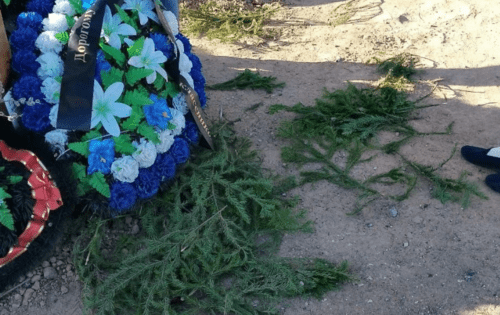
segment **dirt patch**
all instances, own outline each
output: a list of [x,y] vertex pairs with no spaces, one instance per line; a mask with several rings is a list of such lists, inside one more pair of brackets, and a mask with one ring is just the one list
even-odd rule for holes
[[[500,59],[498,25],[500,10],[487,2],[475,0],[380,0],[352,1],[349,19],[343,24],[335,26],[337,7],[350,1],[314,0],[286,0],[284,7],[274,19],[273,26],[281,28],[281,37],[266,41],[248,41],[238,44],[225,44],[200,38],[191,38],[194,50],[201,58],[208,85],[231,79],[246,68],[286,81],[286,87],[271,94],[261,91],[208,91],[208,114],[213,119],[224,118],[234,122],[239,135],[250,137],[256,149],[260,151],[265,167],[281,175],[297,174],[297,167],[281,162],[279,149],[287,143],[276,136],[279,121],[294,117],[289,113],[268,114],[269,106],[277,103],[292,105],[298,102],[312,105],[325,87],[329,90],[345,88],[347,80],[361,86],[381,78],[374,65],[364,64],[373,56],[381,59],[405,52],[421,56],[421,72],[415,77],[420,80],[410,97],[416,99],[439,81],[439,86],[427,103],[441,105],[421,110],[411,124],[419,131],[442,131],[450,122],[455,122],[452,135],[418,137],[402,147],[401,152],[415,162],[435,166],[447,158],[455,145],[498,146]],[[457,178],[464,169],[490,199],[485,201],[474,198],[468,210],[455,203],[442,204],[431,197],[431,184],[421,180],[409,199],[401,202],[380,199],[369,205],[359,216],[346,216],[354,207],[357,196],[355,192],[323,182],[298,188],[290,193],[300,195],[301,207],[309,210],[308,217],[316,223],[314,234],[286,235],[279,254],[288,257],[320,257],[336,262],[347,259],[360,279],[358,283],[347,285],[340,291],[329,293],[323,300],[299,299],[282,302],[283,313],[291,315],[308,314],[500,314],[500,286],[498,269],[500,236],[498,207],[500,195],[489,191],[483,179],[492,172],[467,163],[456,154],[438,173],[443,176]],[[29,281],[0,300],[0,314],[81,314],[79,301],[80,287],[75,276],[68,277],[69,256],[61,246],[54,262],[62,261],[64,266],[55,280],[44,280],[42,267],[34,271],[32,277],[40,275],[39,289],[23,302],[26,292],[35,285]],[[376,174],[401,164],[397,158],[378,158],[355,169],[359,176]],[[382,134],[378,140],[387,141],[391,134]],[[253,111],[246,110],[259,102],[263,104]]]

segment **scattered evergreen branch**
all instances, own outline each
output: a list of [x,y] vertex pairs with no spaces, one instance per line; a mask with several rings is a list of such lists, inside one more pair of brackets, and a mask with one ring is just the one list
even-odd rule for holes
[[208,89],[217,90],[228,90],[241,89],[241,90],[249,88],[254,89],[264,89],[268,93],[272,93],[275,88],[282,88],[285,86],[285,82],[275,83],[276,78],[270,76],[264,77],[259,74],[261,73],[255,73],[249,70],[250,69],[246,69],[235,78],[225,82],[212,85],[207,87]]
[[183,25],[183,31],[187,34],[197,36],[201,34],[206,36],[210,39],[219,39],[223,42],[234,42],[244,37],[252,36],[265,37],[267,33],[262,26],[279,10],[279,4],[266,4],[261,7],[250,10],[244,7],[244,3],[240,2],[231,2],[226,5],[222,5],[216,2],[212,1],[200,5],[197,10],[182,8],[181,16],[185,18],[181,21]]
[[222,128],[216,132],[217,151],[199,151],[167,191],[143,209],[140,214],[142,233],[134,236],[124,235],[112,244],[109,254],[104,256],[101,249],[108,240],[104,238],[106,223],[97,219],[91,220],[88,228],[75,247],[75,263],[80,276],[85,283],[84,298],[86,310],[95,314],[280,314],[275,305],[285,297],[308,296],[319,298],[327,291],[338,289],[341,283],[353,280],[346,262],[336,265],[321,259],[294,259],[275,257],[283,231],[310,231],[310,222],[303,220],[304,212],[294,212],[298,200],[281,198],[271,179],[264,176],[255,152],[250,151],[250,141],[235,138],[229,130]]
[[[414,129],[408,122],[413,112],[426,106],[417,107],[415,102],[408,101],[406,94],[391,87],[382,87],[367,89],[359,89],[349,83],[347,89],[330,92],[325,90],[322,97],[316,100],[315,106],[305,106],[300,103],[290,107],[279,104],[271,106],[269,110],[271,114],[281,110],[296,113],[296,118],[290,121],[283,121],[278,130],[278,135],[291,141],[290,145],[282,148],[281,156],[284,162],[294,163],[300,166],[308,165],[321,165],[317,169],[301,171],[299,185],[324,180],[347,189],[353,189],[359,192],[357,204],[350,214],[356,214],[371,202],[382,196],[380,192],[373,188],[374,184],[392,185],[397,184],[404,188],[403,194],[383,195],[388,198],[398,201],[406,199],[417,183],[417,175],[427,178],[436,186],[432,195],[443,202],[461,200],[463,207],[467,207],[470,196],[474,195],[484,199],[484,195],[475,186],[465,180],[465,174],[456,180],[452,179],[443,179],[435,174],[435,169],[411,162],[402,157],[415,173],[403,171],[400,166],[382,174],[370,176],[362,181],[351,176],[351,169],[358,164],[368,162],[371,158],[361,159],[364,152],[379,150],[386,154],[397,154],[401,146],[417,136],[438,135],[446,135],[451,133],[453,123],[447,126],[446,130],[441,132],[421,133]],[[399,139],[378,148],[372,141],[380,131],[399,132]],[[333,161],[339,153],[345,155],[343,167]]]

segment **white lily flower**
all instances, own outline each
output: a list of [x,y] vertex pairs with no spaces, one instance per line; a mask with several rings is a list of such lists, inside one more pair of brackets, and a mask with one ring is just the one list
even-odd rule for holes
[[178,22],[176,17],[175,14],[170,11],[165,11],[164,9],[163,14],[174,36],[176,36],[179,32]]
[[150,38],[147,38],[144,43],[144,45],[140,56],[136,56],[129,58],[128,64],[138,68],[144,68],[154,70],[152,74],[146,77],[147,84],[152,84],[156,79],[156,75],[157,71],[165,80],[169,80],[166,72],[161,66],[161,64],[168,60],[165,55],[160,51],[155,51],[154,41]]
[[118,14],[112,15],[110,7],[106,5],[101,34],[101,37],[104,37],[107,43],[111,46],[119,50],[121,46],[121,41],[119,35],[126,35],[124,36],[136,35],[135,29],[131,26],[123,22]]
[[121,8],[125,10],[133,10],[138,12],[140,23],[141,25],[145,25],[148,21],[149,18],[159,24],[159,20],[157,16],[153,11],[154,7],[154,4],[152,0],[125,0],[125,2]]
[[93,105],[91,123],[91,128],[94,128],[100,121],[106,131],[113,136],[118,137],[120,134],[120,129],[115,117],[123,118],[131,116],[132,107],[122,103],[116,102],[120,97],[124,89],[124,84],[121,82],[114,83],[104,92],[100,84],[94,80],[94,84]]

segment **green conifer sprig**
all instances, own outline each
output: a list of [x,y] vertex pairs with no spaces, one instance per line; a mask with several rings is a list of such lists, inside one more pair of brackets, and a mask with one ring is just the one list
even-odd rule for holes
[[[143,232],[133,237],[125,235],[121,242],[116,242],[109,256],[103,256],[101,249],[106,224],[99,220],[92,220],[85,237],[81,238],[75,249],[75,261],[80,276],[85,282],[84,297],[86,307],[98,314],[202,314],[280,314],[275,305],[283,298],[301,295],[320,298],[327,291],[338,289],[341,283],[353,280],[346,262],[337,265],[321,259],[297,259],[281,258],[274,256],[283,232],[310,230],[310,222],[304,222],[302,212],[293,211],[298,201],[283,199],[273,187],[273,182],[263,174],[255,152],[251,151],[249,141],[236,138],[226,129],[220,129],[215,136],[217,151],[197,151],[194,159],[189,162],[169,189],[141,211],[140,216]],[[126,248],[129,254],[123,254]]]
[[241,89],[241,90],[250,88],[253,89],[264,89],[267,93],[271,93],[277,88],[282,88],[285,86],[285,82],[275,83],[276,79],[275,77],[267,76],[261,76],[260,73],[255,73],[248,69],[245,69],[243,73],[238,74],[235,78],[222,83],[215,84],[207,87],[208,89],[217,90],[228,90]]

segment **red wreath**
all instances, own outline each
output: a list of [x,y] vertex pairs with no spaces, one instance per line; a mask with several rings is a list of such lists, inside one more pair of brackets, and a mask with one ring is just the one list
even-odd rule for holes
[[0,268],[13,260],[26,251],[31,242],[37,238],[42,232],[49,217],[50,211],[54,211],[63,205],[60,191],[56,186],[46,168],[33,152],[26,150],[19,150],[13,149],[6,145],[4,141],[0,139],[0,152],[4,159],[8,161],[17,161],[23,164],[31,173],[27,183],[32,189],[32,196],[35,201],[32,218],[28,223],[24,232],[19,236],[17,244],[11,248],[6,256],[0,259]]

